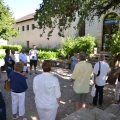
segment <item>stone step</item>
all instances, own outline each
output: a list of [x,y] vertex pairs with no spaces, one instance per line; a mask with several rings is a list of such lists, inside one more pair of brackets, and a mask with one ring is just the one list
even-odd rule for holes
[[97,108],[95,108],[92,110],[84,108],[82,108],[77,111],[62,119],[63,120],[120,120],[120,119],[117,119],[120,117],[117,117],[111,113],[110,113],[106,111],[104,111],[96,107]]
[[[113,104],[106,109],[105,109],[106,112],[114,114],[117,118],[120,118],[120,106],[118,104]],[[120,119],[119,120],[120,120]]]
[[116,120],[120,120],[120,117],[116,119]]
[[116,120],[116,116],[112,114],[102,110],[96,107],[97,108],[95,108],[92,110],[95,114],[96,115],[95,120]]
[[63,120],[95,120],[95,115],[93,111],[85,108],[81,108],[81,109],[77,111],[62,119]]

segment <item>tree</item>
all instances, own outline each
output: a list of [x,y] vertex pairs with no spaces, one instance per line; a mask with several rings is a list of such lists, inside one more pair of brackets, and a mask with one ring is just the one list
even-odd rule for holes
[[7,6],[5,5],[3,0],[0,0],[0,38],[2,38],[6,40],[8,40],[9,37],[17,36],[19,32],[18,33],[18,28],[15,28],[14,24],[15,22],[14,23],[14,18],[12,16],[12,12],[10,10],[9,6]]
[[[56,26],[57,28],[58,26],[59,30],[58,35],[60,36],[64,36],[64,32],[63,31],[72,26],[70,24],[76,20],[76,16],[77,14],[79,18],[79,22],[77,26],[74,26],[74,28],[79,28],[79,26],[81,26],[85,19],[91,22],[95,21],[94,20],[94,16],[98,16],[99,19],[102,15],[107,13],[110,9],[115,10],[120,10],[120,0],[43,0],[43,2],[44,3],[40,4],[40,8],[36,10],[36,13],[34,17],[35,20],[38,21],[38,28],[40,25],[42,30],[43,28],[43,32],[39,35],[42,37],[45,32],[45,29],[49,27],[50,29],[49,33],[48,34],[48,40],[52,33]],[[114,74],[118,68],[118,63],[116,66],[117,61],[119,61],[120,59],[120,48],[118,47],[117,51],[113,52],[115,47],[117,44],[118,46],[120,45],[120,32],[116,31],[116,35],[118,36],[116,40],[114,40],[114,34],[112,37],[113,42],[111,42],[112,47],[111,48],[111,54],[113,58],[112,65],[112,71],[109,77],[108,78],[108,82],[112,84],[115,83],[116,76],[115,78]],[[61,27],[59,21],[62,20],[63,20],[62,24],[64,25]],[[116,42],[119,43],[119,45],[117,43],[116,45]]]
[[[42,36],[44,32],[45,34],[45,30],[48,26],[50,29],[50,30],[48,34],[48,38],[50,37],[52,33],[56,26],[60,29],[59,30],[58,35],[60,36],[64,36],[64,35],[63,31],[70,27],[72,22],[76,20],[76,12],[80,19],[78,25],[73,27],[76,28],[83,23],[81,22],[84,21],[86,19],[90,21],[92,21],[94,20],[94,16],[98,16],[98,18],[102,16],[101,15],[105,13],[110,9],[119,9],[120,7],[120,1],[118,0],[43,0],[43,2],[44,3],[40,4],[40,8],[36,10],[36,13],[34,17],[38,22],[38,28],[39,28],[43,29],[43,33],[39,35]],[[63,25],[65,25],[61,27],[59,23],[59,20],[63,20]],[[42,27],[39,27],[40,26]]]

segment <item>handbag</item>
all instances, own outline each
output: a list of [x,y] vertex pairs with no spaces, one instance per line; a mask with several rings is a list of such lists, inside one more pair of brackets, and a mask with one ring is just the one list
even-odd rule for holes
[[8,79],[9,80],[5,80],[4,90],[5,89],[6,90],[10,90],[10,80]]
[[95,85],[93,85],[91,91],[91,96],[94,97],[95,97],[96,91]]

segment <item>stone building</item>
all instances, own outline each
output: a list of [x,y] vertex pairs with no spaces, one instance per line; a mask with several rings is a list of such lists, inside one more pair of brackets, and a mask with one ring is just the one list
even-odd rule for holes
[[[16,19],[16,24],[19,28],[20,34],[16,37],[10,38],[8,42],[8,44],[19,44],[26,47],[32,47],[33,43],[34,44],[38,47],[60,47],[61,45],[61,37],[59,37],[57,33],[58,33],[58,28],[56,27],[51,37],[50,36],[50,40],[47,40],[47,34],[49,30],[49,28],[47,28],[43,37],[40,37],[40,33],[42,32],[42,29],[37,29],[33,27],[38,24],[36,23],[38,22],[34,21],[34,13],[30,14],[29,14],[17,20]],[[79,19],[80,18],[76,17],[76,21],[72,23],[72,26],[65,31],[64,32],[65,36],[75,36],[76,34],[79,36],[83,36],[88,34],[95,37],[96,39],[96,40],[98,51],[102,51],[106,49],[107,48],[106,43],[107,40],[110,34],[112,34],[114,30],[117,26],[118,20],[117,22],[116,17],[120,15],[119,11],[110,11],[108,14],[104,15],[102,15],[99,21],[97,17],[94,18],[94,22],[93,23],[89,23],[87,20],[79,30],[76,30],[72,27],[74,26],[78,23]],[[76,15],[77,17],[77,12]]]

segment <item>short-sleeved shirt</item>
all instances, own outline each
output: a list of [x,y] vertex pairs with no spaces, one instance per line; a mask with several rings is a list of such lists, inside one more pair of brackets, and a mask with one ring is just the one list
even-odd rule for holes
[[12,60],[11,56],[6,56],[4,57],[5,65],[6,70],[9,66],[10,68],[10,63],[9,65],[8,61],[12,61]]
[[10,55],[13,61],[17,61],[15,59],[15,55],[14,55],[11,53]]
[[22,60],[26,65],[27,61],[27,58],[26,54],[21,52],[19,55],[19,59]]
[[[108,72],[109,74],[110,69],[109,71],[109,67],[108,63],[107,63],[104,61],[100,61],[101,68],[100,69],[100,75],[96,77],[96,84],[99,86],[104,86],[106,82],[106,78]],[[99,62],[97,62],[94,67],[93,73],[97,75],[99,70]]]
[[38,52],[37,50],[33,50],[33,49],[29,51],[30,59],[31,60],[37,60],[37,56]]
[[88,93],[89,91],[89,83],[92,72],[92,65],[91,64],[86,62],[87,61],[81,61],[77,63],[74,70],[72,75],[71,78],[75,80],[73,88],[76,93]]
[[10,76],[10,80],[11,84],[10,82],[10,87],[13,92],[21,93],[26,91],[28,87],[26,81],[25,77],[19,73],[15,72],[12,72]]

